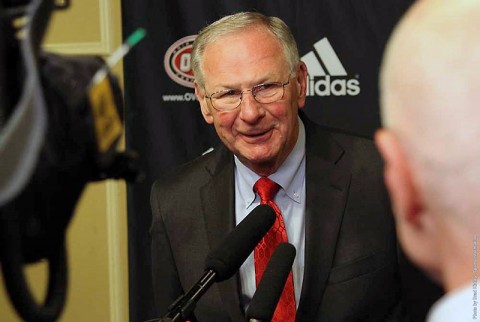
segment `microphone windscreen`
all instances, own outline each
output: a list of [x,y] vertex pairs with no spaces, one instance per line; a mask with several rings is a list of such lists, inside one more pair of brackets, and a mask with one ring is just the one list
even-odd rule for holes
[[246,315],[247,319],[254,319],[262,321],[271,321],[274,312],[283,290],[286,281],[291,269],[296,253],[295,247],[288,243],[280,243],[276,248],[269,261],[259,284],[247,310]]
[[209,253],[205,262],[205,270],[213,270],[216,274],[216,281],[218,282],[229,278],[235,274],[246,259],[267,232],[272,226],[275,221],[276,216],[274,211],[269,205],[259,205],[243,220],[236,226],[219,247]]

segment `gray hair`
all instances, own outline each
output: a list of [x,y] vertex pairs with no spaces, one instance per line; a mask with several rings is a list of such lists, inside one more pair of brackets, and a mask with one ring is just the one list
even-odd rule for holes
[[199,33],[193,44],[192,55],[192,67],[195,77],[196,82],[202,87],[204,86],[204,75],[202,67],[202,62],[204,51],[207,46],[221,37],[237,32],[252,26],[262,26],[269,30],[272,34],[279,42],[283,49],[286,61],[292,73],[300,59],[296,42],[288,26],[278,17],[269,17],[257,12],[241,12],[232,15],[226,16],[216,21],[202,29]]

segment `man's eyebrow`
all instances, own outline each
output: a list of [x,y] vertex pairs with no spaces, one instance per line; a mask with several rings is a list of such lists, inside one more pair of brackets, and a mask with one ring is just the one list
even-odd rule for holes
[[[284,80],[279,80],[277,76],[276,76],[272,74],[264,76],[263,76],[256,81],[252,81],[249,86],[245,87],[243,90],[248,89],[250,89],[255,86],[258,85],[275,82],[281,82]],[[242,89],[240,85],[239,84],[235,84],[231,83],[233,84],[217,84],[217,85],[212,88],[214,88],[213,92],[217,92],[227,90],[242,90]]]
[[218,85],[214,86],[214,92],[217,92],[227,90],[239,90],[240,88],[240,86],[239,85],[227,84],[229,85],[216,84]]
[[279,80],[275,79],[278,77],[272,74],[271,75],[267,75],[259,79],[259,81],[257,81],[255,85],[252,86],[268,83],[277,82],[279,82]]
[[240,89],[239,88],[227,87],[222,86],[213,91],[213,93],[215,93],[227,91],[240,91]]

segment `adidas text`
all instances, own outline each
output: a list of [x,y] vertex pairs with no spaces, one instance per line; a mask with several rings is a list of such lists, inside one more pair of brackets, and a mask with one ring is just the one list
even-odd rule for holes
[[338,96],[357,96],[360,92],[360,82],[356,79],[336,78],[332,80],[331,76],[327,75],[323,77],[307,77],[307,96],[331,96],[329,95]]

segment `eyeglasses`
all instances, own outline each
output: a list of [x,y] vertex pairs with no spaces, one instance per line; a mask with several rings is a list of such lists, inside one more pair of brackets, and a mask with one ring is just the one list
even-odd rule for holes
[[205,98],[209,99],[214,108],[219,111],[231,111],[237,108],[242,103],[243,93],[251,92],[255,100],[259,103],[266,104],[275,102],[283,98],[284,94],[284,87],[290,83],[290,79],[285,82],[276,82],[260,84],[254,86],[250,89],[246,90],[237,90],[229,89],[216,92],[209,96],[205,94]]

